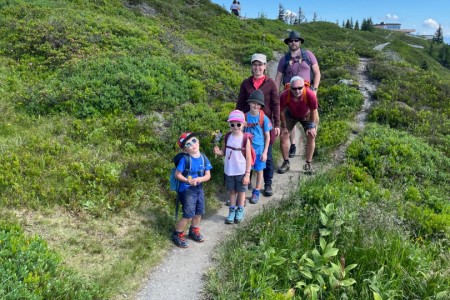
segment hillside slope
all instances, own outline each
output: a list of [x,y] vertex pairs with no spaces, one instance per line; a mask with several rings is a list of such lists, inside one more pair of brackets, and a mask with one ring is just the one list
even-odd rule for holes
[[[109,298],[137,287],[137,279],[160,259],[170,245],[168,236],[173,224],[173,195],[168,189],[168,171],[176,150],[175,139],[183,130],[201,132],[202,147],[214,164],[213,179],[206,187],[209,215],[218,208],[217,193],[221,183],[221,161],[213,157],[211,132],[218,129],[226,130],[226,117],[234,104],[242,79],[250,75],[248,63],[251,53],[260,52],[273,59],[273,51],[284,52],[286,47],[282,41],[289,29],[299,30],[306,38],[305,47],[314,51],[320,62],[323,77],[320,90],[321,112],[321,133],[317,142],[317,161],[327,160],[331,152],[346,141],[353,125],[351,121],[358,111],[363,99],[356,86],[338,84],[341,79],[354,80],[359,55],[373,57],[374,61],[369,66],[370,76],[381,83],[375,95],[380,104],[369,117],[372,121],[387,125],[423,139],[433,149],[448,157],[449,72],[424,51],[408,44],[425,43],[380,31],[366,32],[348,30],[326,22],[307,23],[294,27],[270,19],[240,20],[206,0],[131,1],[37,1],[9,0],[0,2],[0,109],[2,113],[0,124],[0,193],[2,241],[19,239],[30,257],[49,262],[39,265],[29,259],[29,267],[18,259],[13,246],[10,253],[13,263],[1,269],[2,274],[19,274],[5,281],[1,297],[35,291],[45,298],[62,297],[56,290],[72,299]],[[439,202],[447,192],[444,184],[433,193],[430,186],[418,192],[424,202],[414,202],[411,211],[428,206],[427,216],[442,213],[444,217],[427,227],[419,217],[418,222],[433,234],[446,224],[447,208]],[[391,43],[381,55],[372,50],[376,44]],[[59,289],[47,289],[50,281],[60,284]],[[35,236],[42,238],[30,241],[25,236]],[[419,68],[424,61],[427,67],[426,71]]]

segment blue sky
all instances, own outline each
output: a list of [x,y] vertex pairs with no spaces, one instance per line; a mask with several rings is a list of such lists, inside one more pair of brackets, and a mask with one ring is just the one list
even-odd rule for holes
[[[312,20],[314,13],[316,13],[319,21],[339,22],[340,25],[348,19],[353,18],[354,21],[358,20],[361,26],[361,20],[371,18],[375,24],[382,22],[389,23],[400,23],[402,29],[416,29],[415,34],[434,34],[439,24],[441,25],[444,31],[444,38],[446,42],[450,44],[450,0],[431,0],[427,1],[409,0],[373,0],[369,1],[365,0],[281,0],[277,1],[245,0],[239,0],[241,4],[241,15],[250,18],[256,18],[260,13],[264,13],[268,19],[275,19],[278,15],[278,6],[280,2],[285,9],[297,14],[300,6],[307,20]],[[223,6],[228,10],[233,0],[212,0],[212,2]]]

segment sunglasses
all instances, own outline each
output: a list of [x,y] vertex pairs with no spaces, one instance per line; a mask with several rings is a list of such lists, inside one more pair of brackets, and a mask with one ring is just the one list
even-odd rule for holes
[[298,42],[299,42],[299,39],[293,39],[289,40],[289,43]]
[[184,147],[184,148],[188,148],[192,146],[198,142],[199,141],[195,138],[194,137],[191,141],[186,143]]
[[239,128],[243,125],[241,123],[233,124],[235,123],[230,123],[230,127],[234,127],[237,126]]
[[292,90],[298,90],[299,91],[303,89],[305,87],[303,86],[299,87],[291,87]]

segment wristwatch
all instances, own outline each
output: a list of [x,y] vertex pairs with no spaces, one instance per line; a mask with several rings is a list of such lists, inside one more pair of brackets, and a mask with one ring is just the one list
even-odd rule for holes
[[317,91],[319,89],[317,88],[312,86],[312,87],[309,88],[313,91]]

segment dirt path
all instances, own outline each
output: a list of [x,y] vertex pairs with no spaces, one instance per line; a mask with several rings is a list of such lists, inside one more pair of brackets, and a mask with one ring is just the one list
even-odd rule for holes
[[[137,295],[136,299],[162,300],[193,299],[202,299],[201,291],[203,287],[203,273],[213,264],[211,259],[215,248],[224,240],[225,236],[234,232],[234,228],[241,225],[227,225],[223,223],[228,213],[228,207],[224,205],[215,214],[203,219],[201,224],[202,232],[206,239],[204,243],[196,243],[189,240],[189,248],[181,249],[174,246],[167,254],[161,264],[151,271],[145,285]],[[270,202],[278,201],[290,192],[289,187],[296,186],[301,175],[304,162],[304,150],[295,157],[290,159],[291,165],[290,171],[281,175],[275,172],[273,182],[274,196],[270,197],[261,196],[259,203],[255,205],[247,204],[245,211],[245,217],[244,224]],[[362,129],[369,105],[369,93],[376,88],[369,83],[364,74],[366,60],[362,59],[358,71],[360,89],[366,99],[357,120],[358,126],[355,134]],[[281,55],[276,55],[276,61],[269,63],[268,74],[274,79],[277,63]],[[346,148],[350,142],[337,149],[334,158],[337,162],[342,160]],[[305,149],[301,138],[299,149]],[[297,137],[302,137],[297,127]],[[247,198],[252,194],[248,191]]]

